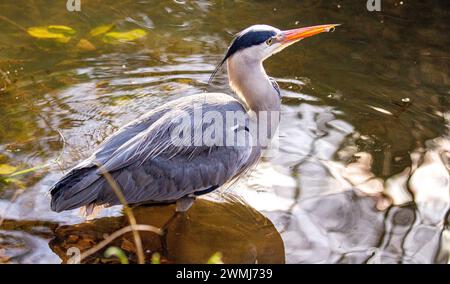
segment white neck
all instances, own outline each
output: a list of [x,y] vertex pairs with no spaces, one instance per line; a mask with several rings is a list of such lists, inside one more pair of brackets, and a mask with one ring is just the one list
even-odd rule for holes
[[267,138],[271,139],[277,130],[280,118],[280,114],[281,104],[279,94],[272,84],[263,67],[261,60],[255,60],[245,54],[244,51],[233,56],[227,60],[229,83],[231,87],[239,96],[247,106],[250,117],[257,119],[252,121],[256,122],[258,131],[265,130],[266,135],[258,135],[257,142],[263,145],[267,145]]
[[228,76],[230,86],[246,104],[249,110],[256,112],[265,111],[275,111],[279,112],[281,107],[279,95],[272,84],[263,67],[262,62],[248,57],[243,52],[241,56],[239,52],[227,60]]

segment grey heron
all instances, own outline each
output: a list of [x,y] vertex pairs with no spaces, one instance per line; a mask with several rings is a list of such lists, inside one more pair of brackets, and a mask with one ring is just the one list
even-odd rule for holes
[[[177,203],[177,211],[187,211],[192,204],[196,196],[206,194],[237,178],[254,165],[261,156],[262,144],[257,142],[250,145],[218,145],[214,144],[187,145],[174,142],[170,132],[175,129],[180,117],[193,117],[199,104],[204,111],[214,111],[223,116],[228,112],[241,112],[248,116],[250,112],[256,113],[267,112],[279,112],[281,107],[280,91],[276,82],[266,74],[262,63],[268,57],[305,38],[333,29],[337,24],[330,24],[293,29],[284,31],[267,25],[254,25],[238,33],[232,42],[218,68],[226,63],[230,88],[235,91],[240,100],[226,94],[218,93],[204,93],[179,98],[150,111],[137,120],[130,122],[104,141],[92,155],[75,167],[58,181],[51,189],[51,209],[58,212],[85,206],[90,207],[98,205],[117,205],[121,203],[103,174],[107,172],[121,189],[128,204],[153,203]],[[224,128],[224,134],[237,131],[249,132],[246,122],[242,124]],[[191,127],[205,131],[205,124],[193,123]],[[277,122],[269,127],[270,134],[279,126]],[[256,125],[260,124],[260,120],[256,117]]]

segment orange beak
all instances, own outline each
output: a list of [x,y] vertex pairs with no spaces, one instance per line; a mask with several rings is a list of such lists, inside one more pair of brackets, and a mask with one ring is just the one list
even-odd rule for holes
[[309,37],[316,35],[320,33],[332,31],[335,27],[341,25],[339,24],[329,24],[325,25],[320,25],[295,29],[284,31],[282,33],[284,37],[281,39],[282,43],[290,43]]

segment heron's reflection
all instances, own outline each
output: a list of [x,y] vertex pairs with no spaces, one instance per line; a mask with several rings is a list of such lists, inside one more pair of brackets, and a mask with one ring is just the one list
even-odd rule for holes
[[[284,245],[280,235],[270,220],[235,196],[228,196],[220,199],[216,198],[214,200],[198,199],[190,210],[184,215],[173,219],[167,229],[167,233],[165,237],[167,247],[163,250],[160,237],[156,234],[149,232],[140,232],[146,261],[149,263],[154,252],[160,253],[163,262],[174,263],[206,263],[211,256],[217,252],[222,253],[222,259],[224,263],[285,263]],[[90,222],[67,226],[62,226],[56,229],[55,237],[50,243],[50,247],[65,263],[68,259],[67,252],[70,248],[77,248],[82,252],[94,246],[103,240],[108,235],[128,225],[128,220],[126,216],[119,217],[109,217],[97,219]],[[132,209],[138,224],[150,225],[160,228],[174,215],[174,205],[159,205],[155,206],[139,206]],[[132,262],[136,261],[135,257],[136,251],[133,238],[131,233],[127,233],[111,242],[108,246],[115,246],[121,248]],[[104,258],[104,249],[83,260],[84,263],[98,263],[113,262],[117,260]]]

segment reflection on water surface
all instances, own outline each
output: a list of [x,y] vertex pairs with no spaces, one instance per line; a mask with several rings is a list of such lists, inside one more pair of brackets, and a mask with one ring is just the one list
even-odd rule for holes
[[[284,263],[285,256],[283,242],[279,234],[271,222],[265,217],[238,199],[229,197],[224,200],[214,201],[199,199],[187,214],[178,216],[171,222],[167,229],[167,235],[161,239],[157,234],[145,232],[141,233],[143,240],[143,246],[146,256],[146,261],[150,262],[152,255],[157,252],[161,255],[161,261],[167,263],[207,263],[208,259],[217,252],[221,252],[223,263]],[[60,256],[63,260],[67,262],[67,250],[72,247],[76,247],[83,251],[102,241],[105,234],[110,234],[126,226],[128,222],[126,217],[109,217],[97,219],[92,222],[61,227],[56,230],[56,237],[50,244],[52,250]],[[160,228],[173,216],[175,206],[158,206],[142,207],[135,208],[134,212],[138,224],[151,225]],[[134,256],[136,251],[131,232],[115,240],[111,244],[124,250],[132,261],[136,261]],[[103,258],[103,250],[83,261],[88,263],[111,262],[111,260]]]
[[[450,244],[449,221],[449,178],[448,97],[450,92],[449,7],[441,1],[409,2],[383,1],[383,12],[368,13],[361,1],[347,1],[338,5],[331,1],[194,1],[83,1],[82,13],[70,13],[50,0],[0,2],[0,214],[5,220],[0,228],[0,262],[59,262],[59,258],[47,245],[57,225],[71,225],[84,222],[77,212],[54,213],[49,210],[48,188],[71,166],[91,153],[97,145],[120,126],[168,100],[204,91],[210,74],[235,33],[250,25],[262,22],[282,28],[333,22],[343,24],[335,32],[306,40],[265,62],[267,72],[278,80],[283,96],[283,120],[281,125],[280,150],[275,156],[264,160],[252,174],[233,186],[232,191],[242,196],[248,204],[269,218],[283,238],[286,262],[335,262],[356,263],[401,262],[414,263],[447,262]],[[138,40],[120,44],[109,44],[88,34],[94,27],[113,23],[119,31],[142,28],[148,35]],[[76,35],[66,44],[38,40],[23,32],[29,27],[53,24],[68,25],[76,30]],[[224,227],[197,226],[189,233],[204,236],[221,235],[229,230],[235,230],[233,213],[243,210],[232,206],[228,215],[223,216]],[[100,219],[97,223],[117,225],[121,214],[118,208],[101,213],[109,219]],[[229,92],[224,71],[208,90]],[[257,235],[265,233],[266,225],[256,222],[250,229]],[[277,242],[261,239],[260,248],[267,252]],[[232,257],[230,261],[253,262],[249,254]],[[221,238],[214,240],[217,250],[226,249],[227,242]],[[186,250],[183,257],[191,256],[191,261],[204,261]],[[162,215],[165,209],[146,209]],[[212,208],[204,218],[215,216]],[[88,40],[92,46],[79,43]]]

